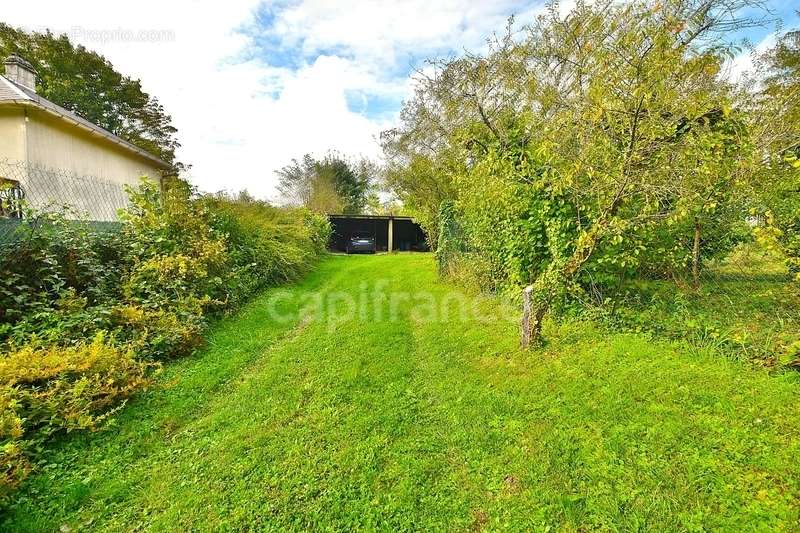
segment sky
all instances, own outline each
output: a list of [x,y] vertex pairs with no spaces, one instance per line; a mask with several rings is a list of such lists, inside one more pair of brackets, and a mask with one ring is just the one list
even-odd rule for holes
[[[320,157],[330,150],[380,160],[379,133],[395,124],[403,101],[412,94],[412,73],[428,59],[484,49],[487,36],[502,31],[510,14],[520,24],[531,21],[543,8],[543,0],[304,0],[282,1],[244,0],[141,0],[134,2],[40,0],[4,4],[0,21],[30,29],[67,33],[72,40],[105,55],[122,74],[141,79],[144,90],[157,97],[172,116],[182,146],[177,157],[192,167],[184,176],[205,192],[247,190],[261,198],[277,200],[275,171],[307,152]],[[735,36],[749,42],[730,65],[732,76],[739,76],[751,66],[749,48],[764,49],[772,45],[776,29],[800,26],[791,0],[767,0],[777,21]],[[561,1],[561,12],[568,11],[572,1]]]

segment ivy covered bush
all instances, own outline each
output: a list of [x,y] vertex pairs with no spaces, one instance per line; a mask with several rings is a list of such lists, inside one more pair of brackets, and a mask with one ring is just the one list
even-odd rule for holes
[[121,214],[121,227],[113,229],[66,218],[63,214],[28,214],[14,237],[0,252],[0,495],[7,494],[33,468],[37,452],[52,434],[80,429],[96,429],[134,393],[147,385],[151,370],[165,360],[188,354],[201,345],[203,332],[211,317],[236,308],[261,288],[297,278],[310,268],[324,251],[330,230],[326,219],[301,209],[278,208],[248,197],[200,196],[181,180],[171,180],[160,187],[148,181],[129,191],[130,207]]

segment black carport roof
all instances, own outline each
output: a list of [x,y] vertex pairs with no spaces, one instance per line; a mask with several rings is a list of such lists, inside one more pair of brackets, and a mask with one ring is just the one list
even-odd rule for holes
[[356,219],[387,220],[391,219],[398,220],[404,220],[413,221],[412,217],[407,216],[385,215],[344,214],[328,214],[327,216],[330,218],[345,219]]

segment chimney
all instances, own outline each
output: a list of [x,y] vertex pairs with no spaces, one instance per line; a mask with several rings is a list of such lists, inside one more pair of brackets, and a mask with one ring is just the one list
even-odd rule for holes
[[36,71],[30,63],[21,57],[12,54],[4,61],[5,73],[5,77],[19,85],[36,92]]

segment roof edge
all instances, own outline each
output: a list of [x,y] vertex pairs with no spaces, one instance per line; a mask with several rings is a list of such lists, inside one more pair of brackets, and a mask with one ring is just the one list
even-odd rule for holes
[[326,216],[329,218],[346,218],[363,219],[386,220],[392,219],[397,220],[409,220],[414,221],[413,217],[408,216],[404,215],[379,215],[357,214],[327,214]]
[[[30,107],[43,111],[68,123],[114,143],[123,148],[149,161],[164,170],[172,170],[173,166],[145,150],[99,126],[77,115],[38,95],[36,100],[29,96],[15,83],[1,74],[0,79],[7,82],[15,92],[19,94],[21,98],[0,100],[0,106],[11,105]],[[39,99],[50,104],[44,106]]]

